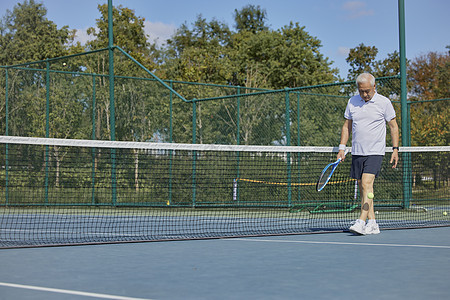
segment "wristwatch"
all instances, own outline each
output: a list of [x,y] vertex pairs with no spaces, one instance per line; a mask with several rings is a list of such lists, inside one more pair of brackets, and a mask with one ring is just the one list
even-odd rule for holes
[[399,150],[399,147],[392,147],[393,150]]

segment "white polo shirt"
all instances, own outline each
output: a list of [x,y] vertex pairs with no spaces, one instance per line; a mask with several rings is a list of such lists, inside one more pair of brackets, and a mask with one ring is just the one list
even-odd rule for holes
[[349,99],[344,116],[347,119],[352,120],[352,155],[385,155],[386,137],[386,124],[387,123],[397,116],[390,100],[376,92],[372,99],[366,102],[358,95],[354,96]]

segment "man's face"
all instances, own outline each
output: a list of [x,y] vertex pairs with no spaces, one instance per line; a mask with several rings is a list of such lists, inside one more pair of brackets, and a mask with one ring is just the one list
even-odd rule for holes
[[372,86],[370,83],[366,82],[364,83],[360,83],[358,86],[358,90],[360,95],[363,100],[367,102],[367,101],[371,100],[375,93],[375,86]]

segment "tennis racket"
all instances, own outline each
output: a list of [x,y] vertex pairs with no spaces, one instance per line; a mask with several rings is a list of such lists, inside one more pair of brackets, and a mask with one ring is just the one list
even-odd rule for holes
[[[333,174],[335,170],[341,161],[341,159],[339,159],[334,162],[327,165],[323,170],[318,180],[316,185],[316,189],[318,192],[322,190],[326,185],[329,181]],[[348,154],[348,150],[346,150],[344,155]]]

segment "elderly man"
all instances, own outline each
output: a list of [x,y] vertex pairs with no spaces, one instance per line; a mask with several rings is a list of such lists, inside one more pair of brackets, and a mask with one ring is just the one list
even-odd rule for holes
[[386,145],[386,123],[389,124],[393,148],[393,152],[390,161],[395,169],[397,165],[398,159],[399,134],[395,111],[390,100],[376,92],[376,86],[374,76],[368,73],[362,73],[356,78],[356,83],[359,94],[350,98],[344,114],[345,120],[341,133],[341,139],[337,158],[344,160],[346,144],[351,132],[352,136],[352,154],[351,177],[358,181],[361,198],[361,212],[359,217],[353,225],[348,229],[353,233],[361,235],[370,234],[377,234],[381,232],[375,218],[373,199],[374,197],[373,184],[380,171]]

